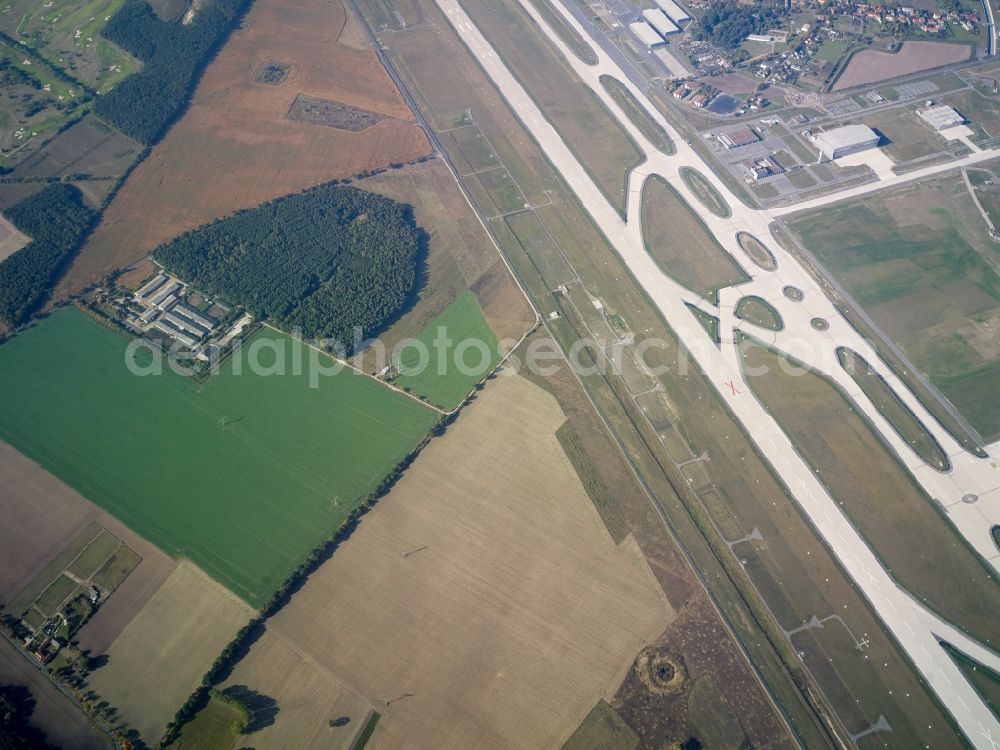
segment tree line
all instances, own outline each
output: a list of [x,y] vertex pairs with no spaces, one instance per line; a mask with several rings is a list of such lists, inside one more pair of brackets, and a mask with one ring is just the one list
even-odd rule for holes
[[101,33],[107,39],[142,61],[144,65],[142,70],[128,77],[112,90],[97,99],[95,109],[97,115],[147,147],[157,141],[182,109],[195,84],[198,75],[227,36],[231,28],[249,6],[251,0],[210,0],[197,10],[193,21],[187,25],[160,20],[145,0],[128,0],[105,25]]
[[723,49],[736,49],[749,34],[761,33],[771,28],[776,28],[782,16],[782,9],[775,3],[748,6],[717,0],[700,16],[695,34],[696,38],[708,41]]
[[432,438],[442,436],[458,415],[453,414],[440,417],[438,422],[406,456],[384,477],[380,483],[331,535],[317,546],[272,595],[251,620],[241,628],[233,639],[223,650],[203,677],[201,683],[178,710],[160,741],[159,748],[169,747],[179,737],[182,729],[208,702],[213,690],[230,676],[234,668],[266,630],[268,620],[284,607],[315,571],[334,554],[337,548],[353,534],[363,516],[382,498],[386,496]]
[[189,232],[153,251],[155,259],[177,276],[286,329],[299,329],[305,338],[332,338],[348,347],[358,327],[366,337],[376,334],[408,301],[414,287],[422,232],[415,224],[410,208],[387,198],[344,185],[330,183],[296,194],[288,195]]
[[0,321],[10,329],[25,322],[44,300],[69,260],[73,257],[94,224],[98,214],[83,203],[82,195],[76,187],[66,183],[52,183],[39,192],[25,199],[7,211],[5,216],[19,230],[32,239],[28,244],[0,263]]

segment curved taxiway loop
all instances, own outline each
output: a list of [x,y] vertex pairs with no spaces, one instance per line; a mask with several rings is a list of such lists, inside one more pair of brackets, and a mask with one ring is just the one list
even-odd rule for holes
[[[642,184],[649,175],[661,175],[678,191],[753,280],[735,289],[722,290],[720,307],[711,311],[720,316],[720,330],[731,330],[740,322],[732,315],[739,296],[758,294],[776,307],[785,320],[785,330],[773,335],[776,346],[794,348],[794,336],[824,343],[799,358],[829,376],[856,399],[858,405],[931,496],[947,506],[953,524],[996,569],[1000,556],[988,535],[991,523],[1000,523],[1000,470],[992,460],[976,459],[941,429],[911,392],[891,373],[870,346],[847,324],[795,257],[768,241],[779,267],[774,272],[762,271],[744,259],[735,234],[744,230],[764,240],[774,217],[860,195],[996,157],[994,152],[978,152],[952,163],[884,180],[773,212],[749,209],[726,187],[598,44],[593,46],[600,62],[594,67],[581,63],[527,0],[518,1],[592,91],[618,119],[648,158],[629,175],[627,221],[621,219],[560,136],[456,0],[435,0],[461,38],[650,297],[756,444],[925,680],[974,746],[988,750],[1000,748],[1000,724],[939,643],[939,639],[995,668],[1000,665],[1000,657],[919,604],[894,581],[772,417],[747,391],[732,393],[724,384],[743,380],[737,347],[728,344],[716,349],[685,306],[688,302],[703,308],[696,297],[662,273],[644,249],[640,222]],[[924,464],[900,438],[835,359],[835,348],[845,345],[860,354],[888,382],[949,455],[952,470],[943,474]],[[600,85],[601,74],[616,77],[673,139],[677,153],[669,156],[657,151]],[[682,165],[697,169],[731,205],[732,216],[722,219],[706,210],[677,173]],[[589,37],[574,16],[557,0],[553,4],[575,31]],[[790,284],[804,291],[804,302],[791,302],[781,290]],[[829,320],[829,330],[819,332],[809,324],[816,316]],[[980,496],[977,505],[959,503],[967,492]]]

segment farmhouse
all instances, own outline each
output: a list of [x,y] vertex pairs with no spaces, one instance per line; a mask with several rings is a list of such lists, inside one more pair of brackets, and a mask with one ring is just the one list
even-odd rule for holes
[[682,26],[692,19],[674,0],[655,0],[657,6],[678,26]]
[[942,131],[947,129],[965,124],[966,120],[961,114],[951,107],[947,105],[929,105],[929,106],[917,111],[917,114],[926,122],[937,131]]
[[835,159],[869,149],[877,147],[880,139],[879,135],[870,128],[862,124],[853,124],[825,131],[811,135],[812,140],[822,153],[831,159]]
[[676,24],[661,10],[657,9],[648,9],[643,11],[642,15],[646,21],[660,36],[665,37],[678,33],[680,30]]
[[630,30],[649,50],[666,45],[664,39],[649,24],[644,21],[637,21],[629,25]]
[[752,144],[759,140],[759,136],[750,128],[746,126],[743,126],[729,131],[719,133],[718,138],[719,142],[727,149],[733,149]]

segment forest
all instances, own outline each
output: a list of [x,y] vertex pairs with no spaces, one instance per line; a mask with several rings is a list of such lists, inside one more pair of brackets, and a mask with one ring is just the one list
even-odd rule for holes
[[6,217],[21,231],[31,238],[31,242],[0,263],[0,322],[12,329],[25,322],[44,300],[69,260],[73,257],[94,224],[97,214],[83,203],[82,195],[77,188],[66,183],[52,183],[41,191],[21,201],[6,212]]
[[159,20],[146,0],[128,0],[103,28],[102,35],[143,62],[142,70],[130,76],[96,102],[95,111],[101,118],[144,145],[151,145],[159,139],[173,120],[182,110],[199,74],[249,5],[251,0],[210,0],[200,6],[191,24],[185,25]]
[[724,49],[736,49],[749,34],[761,33],[770,28],[779,28],[782,11],[776,3],[765,3],[761,5],[744,6],[733,2],[716,1],[712,3],[699,19],[695,34],[697,38],[708,41]]
[[349,186],[332,183],[278,199],[193,230],[155,250],[154,258],[175,275],[287,330],[298,329],[303,337],[335,339],[348,352],[357,327],[368,337],[376,334],[407,304],[414,289],[423,232],[415,223],[409,206]]

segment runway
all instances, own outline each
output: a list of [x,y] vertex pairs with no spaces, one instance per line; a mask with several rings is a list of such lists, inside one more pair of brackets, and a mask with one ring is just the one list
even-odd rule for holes
[[[884,364],[869,344],[852,329],[797,260],[770,240],[769,225],[776,217],[939,174],[1000,155],[984,150],[950,163],[873,183],[776,211],[752,210],[740,202],[601,48],[593,44],[599,63],[591,67],[580,61],[529,2],[518,0],[589,88],[598,96],[647,157],[629,176],[627,218],[623,221],[563,140],[456,0],[435,0],[461,38],[612,245],[740,422],[920,673],[975,747],[994,750],[1000,745],[1000,723],[938,642],[946,638],[954,647],[1000,672],[1000,657],[918,603],[894,581],[778,425],[747,388],[728,388],[727,383],[744,383],[735,345],[713,346],[684,303],[707,309],[720,318],[720,332],[744,326],[732,313],[739,298],[752,293],[769,301],[783,317],[786,328],[775,335],[753,328],[754,335],[795,356],[827,375],[849,395],[930,495],[946,507],[955,527],[996,571],[1000,558],[988,529],[1000,520],[1000,470],[994,460],[973,457],[939,426],[910,391]],[[663,274],[645,250],[641,233],[641,192],[644,181],[653,174],[665,178],[695,211],[713,234],[752,278],[749,283],[720,291],[720,308],[713,308]],[[925,464],[899,436],[838,363],[834,350],[845,345],[865,358],[933,434],[953,464],[945,474]],[[602,74],[616,77],[673,139],[677,152],[668,156],[657,150],[604,90],[598,79]],[[706,210],[678,174],[682,166],[697,169],[729,203],[733,216],[723,219]],[[766,243],[779,263],[776,271],[767,273],[751,263],[735,240],[738,231],[747,231]],[[578,21],[558,1],[553,4],[571,27],[587,38]],[[790,284],[805,292],[801,303],[788,299],[781,290]],[[815,331],[808,321],[819,316],[830,322],[828,331]],[[977,495],[977,503],[961,502],[966,495]]]

